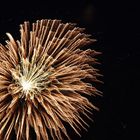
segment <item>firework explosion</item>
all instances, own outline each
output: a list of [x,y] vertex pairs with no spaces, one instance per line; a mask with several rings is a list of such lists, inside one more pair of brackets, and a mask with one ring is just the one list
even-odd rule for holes
[[97,64],[96,59],[93,57],[99,53],[91,49],[83,50],[79,48],[95,41],[94,39],[90,39],[88,35],[83,33],[83,28],[75,27],[75,24],[69,23],[64,24],[59,20],[40,20],[30,26],[29,22],[24,22],[24,24],[20,26],[21,39],[16,41],[14,39],[8,32],[7,35],[10,39],[6,41],[6,45],[4,46],[0,43],[0,139],[5,140],[10,140],[12,133],[16,133],[16,140],[27,140],[31,139],[30,130],[33,129],[37,140],[49,140],[49,134],[55,140],[57,139],[62,140],[64,135],[69,139],[64,123],[64,122],[70,125],[78,135],[81,127],[85,129],[88,125],[79,114],[84,114],[87,118],[91,119],[88,115],[92,109],[98,109],[83,95],[98,95],[99,91],[89,83],[84,82],[89,81],[97,82],[98,70],[92,67],[91,64]]

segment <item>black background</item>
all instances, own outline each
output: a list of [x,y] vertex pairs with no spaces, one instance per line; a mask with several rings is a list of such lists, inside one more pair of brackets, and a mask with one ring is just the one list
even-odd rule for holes
[[[140,48],[140,24],[139,20],[140,16],[139,4],[134,1],[96,0],[64,0],[66,1],[42,0],[31,1],[20,1],[16,2],[10,1],[0,2],[0,42],[4,44],[7,38],[5,34],[6,32],[10,32],[18,40],[19,32],[19,24],[23,23],[23,21],[28,20],[32,22],[36,21],[38,19],[43,19],[47,18],[54,19],[60,19],[66,22],[72,22],[77,23],[77,26],[84,27],[86,28],[86,32],[90,34],[99,41],[92,45],[90,47],[98,51],[101,51],[103,54],[99,56],[99,60],[102,64],[98,67],[104,76],[102,79],[105,83],[102,85],[98,85],[98,88],[105,94],[101,99],[99,96],[95,102],[100,108],[100,112],[95,112],[94,123],[90,123],[90,127],[88,130],[88,132],[82,131],[82,137],[80,138],[73,134],[71,134],[72,140],[126,140],[131,132],[127,132],[130,125],[134,123],[134,120],[132,121],[131,115],[136,116],[135,112],[135,108],[137,104],[136,97],[138,97],[138,93],[139,81],[140,72],[138,67],[140,63]],[[133,135],[133,139],[135,139],[135,135]]]

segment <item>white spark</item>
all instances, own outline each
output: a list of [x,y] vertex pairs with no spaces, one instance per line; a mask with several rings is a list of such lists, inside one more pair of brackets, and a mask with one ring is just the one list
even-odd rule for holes
[[32,89],[32,83],[28,81],[24,80],[22,80],[21,84],[23,88],[23,91],[28,91]]

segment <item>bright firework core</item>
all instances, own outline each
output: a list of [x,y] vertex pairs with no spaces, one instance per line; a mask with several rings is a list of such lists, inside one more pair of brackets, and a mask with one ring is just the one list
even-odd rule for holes
[[19,80],[20,86],[19,84],[19,88],[21,88],[21,96],[22,98],[25,97],[25,100],[28,96],[30,99],[33,99],[35,94],[40,93],[38,92],[42,89],[38,86],[37,87],[37,82],[35,81],[33,81],[29,79],[26,79],[24,76],[20,78],[22,79]]
[[24,80],[23,79],[21,83],[23,90],[24,91],[28,91],[32,89],[32,83],[28,81]]
[[[12,86],[12,89],[11,89],[14,94],[15,90],[19,92],[16,92],[20,94],[20,98],[24,98],[24,96],[26,100],[29,96],[30,99],[33,99],[35,94],[37,94],[41,92],[42,90],[46,89],[46,86],[48,81],[48,77],[50,74],[50,72],[46,71],[46,72],[42,69],[44,68],[38,69],[38,67],[33,67],[33,68],[29,70],[30,65],[33,65],[27,58],[25,59],[23,59],[21,65],[18,65],[15,69],[11,69],[11,73],[13,78],[15,82],[14,89]],[[24,69],[22,72],[21,69],[22,69],[24,68]]]

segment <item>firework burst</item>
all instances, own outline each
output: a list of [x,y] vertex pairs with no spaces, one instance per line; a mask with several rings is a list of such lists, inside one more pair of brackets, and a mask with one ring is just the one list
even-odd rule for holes
[[90,119],[90,117],[86,114],[91,112],[91,109],[98,109],[83,95],[94,95],[99,94],[99,91],[89,83],[84,82],[87,80],[95,82],[99,80],[95,77],[99,76],[98,71],[90,65],[97,63],[94,57],[98,52],[90,49],[84,50],[80,49],[81,47],[86,45],[95,41],[94,39],[90,39],[88,35],[83,33],[83,28],[74,27],[76,25],[69,23],[64,24],[59,20],[40,20],[30,26],[29,22],[24,22],[24,24],[20,26],[20,30],[21,36],[20,40],[15,41],[13,37],[8,33],[9,40],[6,41],[6,45],[4,46],[0,43],[0,139],[5,140],[9,140],[13,132],[16,134],[16,140],[27,140],[31,139],[30,132],[33,128],[37,140],[49,140],[49,133],[54,140],[56,139],[63,140],[63,135],[70,139],[63,123],[64,122],[68,123],[78,135],[80,135],[79,131],[82,126],[85,130],[88,125],[79,114],[83,114]]

